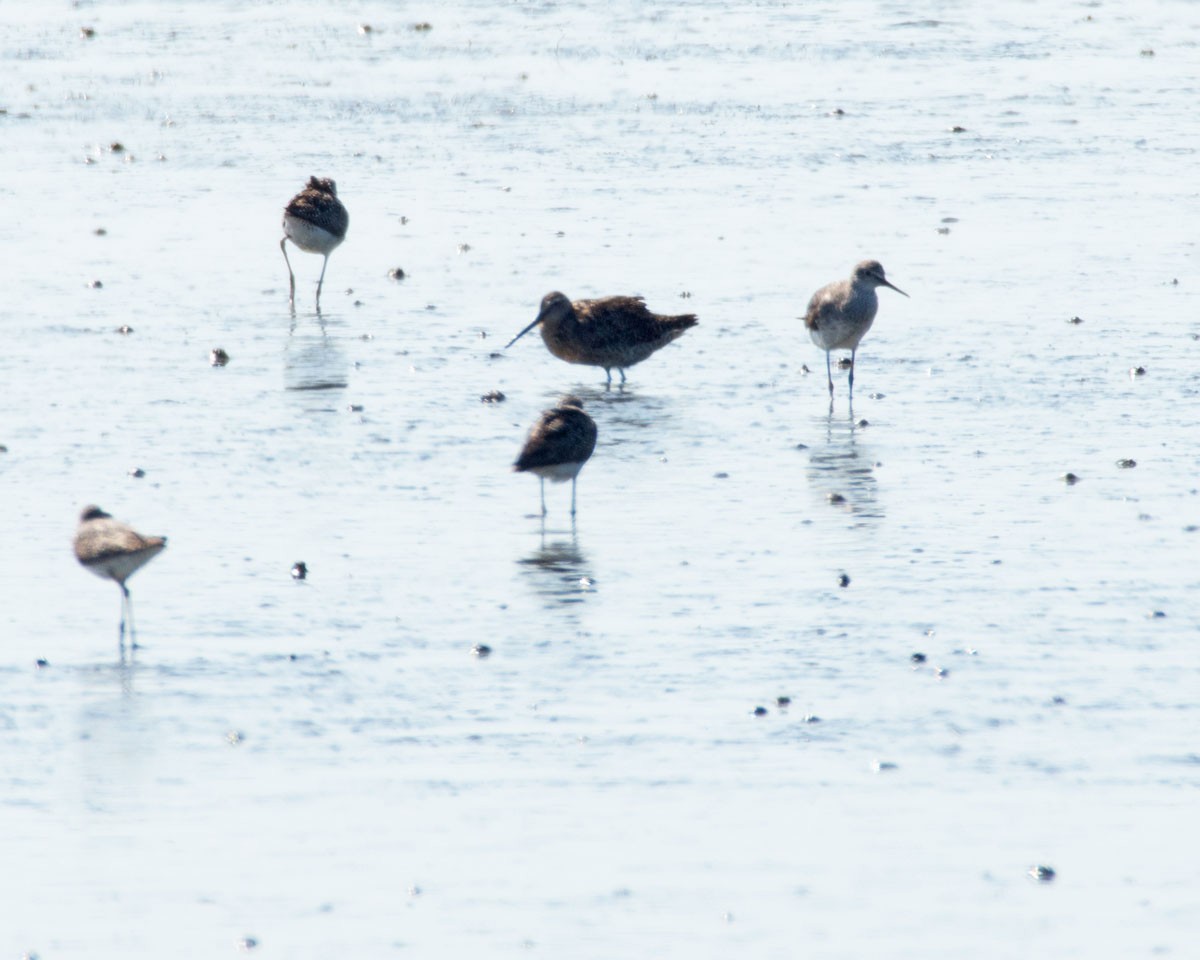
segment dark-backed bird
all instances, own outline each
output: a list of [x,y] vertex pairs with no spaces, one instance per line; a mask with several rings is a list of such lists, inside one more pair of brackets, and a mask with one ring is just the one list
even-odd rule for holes
[[876,260],[864,260],[856,265],[849,279],[833,282],[819,289],[810,299],[804,321],[814,344],[826,352],[828,384],[832,408],[834,390],[831,371],[830,352],[836,349],[849,349],[851,353],[849,377],[849,396],[852,402],[856,351],[860,342],[872,325],[878,309],[877,287],[886,286],[907,297],[906,293],[887,280],[882,265]]
[[127,614],[131,639],[133,635],[132,600],[125,580],[164,549],[167,543],[166,537],[141,535],[95,505],[88,505],[81,512],[74,542],[74,554],[82,566],[102,578],[116,581],[122,592],[120,638],[124,638]]
[[543,412],[531,429],[519,456],[513,465],[513,471],[534,473],[540,479],[542,517],[546,515],[544,483],[547,478],[554,482],[564,482],[569,479],[572,483],[571,516],[576,514],[576,477],[593,452],[597,438],[597,427],[591,417],[582,410],[583,402],[577,396],[567,396],[562,398],[558,406]]
[[694,314],[670,316],[656,314],[647,309],[643,298],[635,296],[613,296],[596,299],[572,301],[556,290],[543,297],[537,318],[506,344],[506,349],[539,324],[543,340],[552,354],[568,362],[605,368],[608,386],[612,383],[611,368],[619,369],[622,384],[626,381],[625,369],[638,363],[677,338],[698,322]]
[[329,256],[344,240],[348,227],[348,213],[337,196],[336,183],[331,179],[312,176],[302,191],[295,196],[284,208],[283,221],[284,235],[280,243],[288,268],[290,285],[289,302],[294,305],[295,280],[286,249],[286,243],[289,239],[302,251],[323,254],[324,261],[316,292],[316,304],[319,311],[321,290]]

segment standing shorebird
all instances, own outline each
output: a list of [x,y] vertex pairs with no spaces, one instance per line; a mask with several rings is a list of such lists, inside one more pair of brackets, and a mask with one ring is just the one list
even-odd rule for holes
[[117,520],[97,506],[89,505],[82,510],[74,542],[74,555],[84,567],[100,577],[114,580],[122,590],[122,602],[120,636],[123,642],[127,615],[131,641],[134,637],[131,596],[125,580],[165,548],[167,539],[160,536],[144,536]]
[[698,322],[695,314],[668,316],[655,314],[647,309],[643,297],[615,296],[571,302],[562,292],[551,292],[542,299],[538,317],[505,345],[506,349],[540,323],[543,341],[553,355],[568,362],[604,367],[607,377],[607,386],[611,386],[611,368],[619,369],[622,384],[626,381],[625,368],[640,362],[681,335]]
[[283,222],[284,236],[281,240],[280,245],[288,267],[290,284],[289,303],[294,305],[295,279],[286,250],[286,241],[291,240],[300,250],[323,254],[324,261],[317,288],[316,303],[318,311],[323,279],[329,256],[344,240],[348,227],[348,212],[337,197],[335,180],[312,176],[305,187],[284,207]]
[[541,513],[545,517],[544,481],[548,478],[555,482],[564,482],[570,478],[572,485],[571,516],[576,514],[576,477],[593,452],[597,438],[597,427],[591,417],[582,410],[583,403],[577,396],[565,396],[557,407],[544,411],[531,430],[518,458],[513,465],[513,470],[519,472],[532,472],[539,477],[541,493]]
[[849,379],[849,396],[852,403],[856,349],[872,324],[878,310],[877,287],[886,286],[907,297],[905,293],[886,279],[884,269],[878,261],[864,260],[856,265],[849,279],[828,284],[814,293],[808,305],[804,321],[813,342],[826,353],[828,383],[832,410],[834,388],[831,374],[830,351],[837,349],[851,349]]

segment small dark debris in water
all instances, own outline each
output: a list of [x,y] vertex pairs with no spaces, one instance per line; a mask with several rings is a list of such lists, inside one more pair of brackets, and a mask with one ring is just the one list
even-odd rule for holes
[[1078,325],[1084,322],[1082,318],[1078,316],[1072,316],[1067,322],[1072,325]]
[[102,289],[103,285],[102,281],[98,279],[94,279],[88,283],[89,288],[94,289]]
[[230,730],[225,735],[225,739],[228,744],[232,746],[240,745],[244,741],[245,737],[241,731],[235,730]]
[[1155,56],[1155,51],[1151,48],[1144,48],[1139,51],[1140,56],[1147,57],[1151,57]]
[[802,718],[804,723],[813,724],[821,722],[821,718],[814,714],[807,714]]
[[501,403],[505,401],[506,397],[504,393],[498,390],[491,390],[480,397],[481,402],[490,404]]
[[436,304],[426,304],[425,310],[431,312],[438,310]]
[[835,108],[826,115],[831,116],[841,117],[847,115],[844,109],[840,107]]
[[1170,281],[1171,285],[1177,285],[1180,283],[1179,282],[1178,278],[1174,278]]
[[1116,466],[1123,469],[1129,469],[1138,466],[1135,460],[1131,458],[1121,458],[1116,461]]
[[7,446],[3,444],[0,444],[0,454],[9,452]]
[[807,367],[807,364],[802,364],[800,371],[802,375],[809,375],[811,372],[810,368]]
[[941,667],[937,667],[934,671],[934,675],[938,680],[943,679],[949,676],[949,670],[945,668]]
[[96,29],[90,26],[85,26],[80,29],[80,37],[84,39],[93,39],[96,35]]
[[1138,365],[1140,366],[1131,367],[1129,373],[1132,378],[1141,377],[1146,375],[1146,367]]
[[777,707],[784,709],[791,705],[791,697],[784,695],[776,697],[776,703]]
[[358,26],[358,33],[361,35],[368,35],[374,32],[373,28],[370,24],[364,23]]
[[765,716],[769,713],[766,707],[760,706],[756,706],[753,711],[753,716]]
[[472,655],[479,659],[487,658],[492,652],[492,648],[486,644],[477,644],[472,647]]
[[726,472],[722,471],[714,474],[713,477],[716,479],[727,479],[730,475]]
[[956,134],[966,132],[967,128],[957,124],[950,127],[948,131]]
[[[1200,530],[1200,525],[1190,524],[1183,528],[1183,532],[1190,533],[1194,533]],[[0,452],[5,452],[6,448],[0,446]]]
[[116,154],[117,153],[123,153],[126,148],[120,141],[111,142],[108,147],[109,152]]
[[106,228],[98,227],[93,231],[94,235],[99,236],[106,236],[107,232]]
[[805,450],[809,449],[808,445],[803,443],[797,443],[794,448],[799,451]]
[[945,224],[954,223],[959,222],[959,218],[950,216],[941,218],[941,222]]
[[1147,613],[1147,619],[1163,619],[1167,617],[1165,611],[1159,610],[1155,610]]
[[428,22],[419,22],[413,25],[412,30],[419,32],[427,32],[432,30],[432,24]]
[[843,588],[848,587],[851,582],[851,578],[845,573],[841,573],[838,578],[838,585]]
[[360,404],[350,404],[347,408],[348,412],[357,413],[361,413],[364,409],[364,405]]
[[565,237],[565,231],[559,230],[560,231],[556,231],[555,235],[557,238],[561,238]]
[[875,400],[879,400],[884,399],[886,395],[882,393],[875,392],[868,395],[870,399]]
[[488,359],[500,359],[503,355],[502,353],[495,351],[488,353]]
[[830,492],[825,499],[831,504],[844,504],[846,500],[845,496],[836,492]]
[[35,662],[35,667],[38,669],[43,669],[49,667],[49,661],[44,658],[38,658]]
[[399,219],[400,225],[405,225],[409,222],[409,218],[403,214]]
[[217,367],[224,367],[230,360],[230,355],[222,348],[213,348],[210,352],[210,365]]
[[869,421],[865,419],[860,419],[856,425],[860,428],[865,428],[869,426]]
[[937,227],[936,232],[940,235],[947,235],[951,232],[949,227]]
[[1070,471],[1059,478],[1068,485],[1073,485],[1079,482],[1081,478]]
[[133,333],[135,329],[126,324],[116,328],[115,332],[124,335],[128,335]]
[[1066,704],[1066,700],[1063,696],[1057,695],[1051,698],[1051,704],[1057,706]]
[[238,944],[239,950],[248,951],[255,949],[259,945],[257,939],[251,936],[246,936],[241,939]]
[[406,272],[400,267],[396,267],[389,269],[387,276],[394,281],[403,281],[406,277]]
[[838,359],[836,365],[839,370],[850,369],[852,366],[851,358],[843,357]]
[[925,654],[920,652],[914,652],[910,657],[910,661],[914,664],[922,664],[926,662],[927,658]]
[[679,297],[683,299],[690,299],[692,296],[692,292],[685,290],[680,292]]
[[306,563],[303,561],[297,561],[291,568],[290,573],[293,579],[298,580],[305,580],[307,576],[308,570]]
[[878,760],[874,760],[872,766],[873,770],[876,772],[883,772],[898,770],[898,765],[893,762]]
[[422,888],[415,884],[414,884],[409,887],[408,891],[408,895],[414,898],[419,896],[423,893]]
[[363,341],[371,341],[374,339],[374,335],[370,333],[364,333],[359,336],[359,339]]
[[461,255],[468,252],[472,249],[469,243],[459,243],[457,246],[457,253]]
[[129,477],[137,479],[144,478],[146,474],[143,468],[137,467],[133,467],[127,471]]
[[1056,871],[1051,867],[1043,865],[1035,865],[1027,871],[1028,875],[1033,879],[1042,883],[1048,883],[1053,881],[1056,876]]

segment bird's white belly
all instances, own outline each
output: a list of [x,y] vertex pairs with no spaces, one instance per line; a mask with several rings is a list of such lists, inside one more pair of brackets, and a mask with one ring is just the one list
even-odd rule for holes
[[570,462],[529,468],[529,472],[554,482],[563,482],[575,478],[582,468],[584,462]]
[[285,213],[283,221],[285,236],[301,249],[305,251],[327,255],[341,243],[341,239],[326,230],[299,217]]
[[873,318],[863,323],[857,324],[823,321],[819,328],[810,330],[810,336],[815,345],[823,350],[846,349],[855,349],[873,324]]

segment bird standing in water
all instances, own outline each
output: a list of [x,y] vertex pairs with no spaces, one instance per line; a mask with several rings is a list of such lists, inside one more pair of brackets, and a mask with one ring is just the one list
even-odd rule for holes
[[593,452],[597,438],[597,427],[591,417],[582,410],[583,403],[577,396],[565,396],[557,406],[543,412],[532,428],[512,470],[518,472],[531,472],[539,477],[541,493],[541,514],[545,516],[544,482],[547,478],[554,482],[564,482],[570,478],[572,485],[571,516],[576,514],[576,477]]
[[329,256],[344,240],[348,227],[348,213],[338,197],[334,180],[312,176],[305,187],[284,207],[283,222],[284,236],[279,243],[289,270],[290,292],[288,302],[294,306],[295,280],[286,249],[286,243],[289,239],[302,250],[322,254],[324,261],[317,287],[316,306],[319,312],[321,290]]
[[830,283],[814,293],[808,305],[804,321],[814,344],[826,352],[828,381],[831,409],[833,402],[833,385],[829,352],[836,349],[848,349],[852,352],[849,376],[849,396],[852,403],[856,351],[860,342],[871,326],[878,310],[877,287],[886,286],[907,297],[906,293],[887,280],[882,265],[876,260],[864,260],[856,265],[849,279]]
[[123,643],[127,617],[131,641],[135,639],[130,592],[125,581],[135,572],[165,548],[168,539],[161,536],[143,536],[94,505],[88,505],[82,510],[74,541],[74,554],[82,566],[102,578],[116,581],[122,592],[122,605],[120,627],[120,636]]
[[678,337],[698,322],[694,314],[668,316],[655,314],[648,310],[641,296],[615,296],[571,302],[563,293],[555,291],[544,296],[536,319],[505,345],[505,350],[538,324],[544,341],[552,355],[571,363],[599,366],[605,369],[608,387],[612,383],[611,369],[615,367],[620,373],[622,383],[626,381],[625,369],[643,360]]

